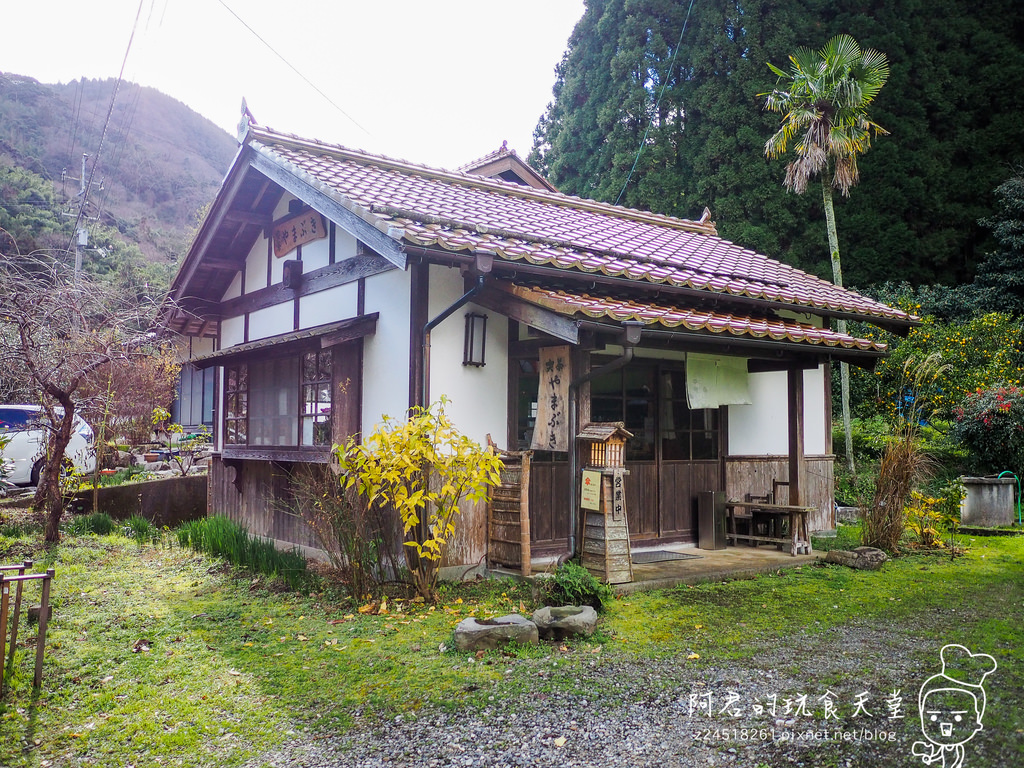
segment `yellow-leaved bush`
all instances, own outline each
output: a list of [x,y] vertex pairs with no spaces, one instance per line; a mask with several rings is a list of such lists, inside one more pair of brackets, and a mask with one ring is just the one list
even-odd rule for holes
[[406,560],[417,593],[426,599],[433,599],[440,565],[445,546],[455,533],[460,501],[477,502],[485,500],[490,490],[500,479],[501,459],[488,447],[483,447],[458,431],[444,411],[449,399],[443,397],[428,408],[416,407],[410,410],[408,419],[402,420],[386,416],[376,430],[359,443],[353,436],[343,445],[334,446],[341,473],[341,482],[347,489],[355,487],[367,505],[393,509],[402,523]]

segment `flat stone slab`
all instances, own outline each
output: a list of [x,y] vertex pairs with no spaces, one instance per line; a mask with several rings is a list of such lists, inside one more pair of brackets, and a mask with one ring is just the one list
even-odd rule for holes
[[462,620],[453,632],[456,650],[474,652],[480,650],[492,650],[511,642],[522,644],[536,645],[539,640],[538,628],[534,622],[518,614],[513,614],[492,619],[479,619],[472,617]]
[[545,606],[536,610],[531,617],[536,625],[541,638],[553,640],[561,640],[573,636],[589,637],[594,633],[598,618],[596,610],[590,606],[569,606],[553,607]]
[[870,547],[859,547],[851,551],[841,550],[830,550],[825,557],[825,562],[837,564],[861,570],[880,570],[888,558],[884,551]]

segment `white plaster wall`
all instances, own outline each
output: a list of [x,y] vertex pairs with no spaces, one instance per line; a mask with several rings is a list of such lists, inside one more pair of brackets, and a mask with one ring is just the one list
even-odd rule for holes
[[[498,313],[469,304],[456,311],[432,331],[430,361],[430,399],[436,402],[443,393],[451,400],[447,412],[459,430],[480,444],[485,444],[488,433],[499,446],[504,447],[507,439],[508,324],[506,318]],[[432,265],[430,272],[429,317],[436,317],[464,294],[463,281],[458,270]],[[488,315],[485,351],[485,367],[463,366],[465,319],[467,311]]]
[[335,255],[336,261],[341,261],[355,256],[358,251],[358,242],[356,238],[339,226],[336,226]]
[[206,354],[210,352],[214,351],[214,339],[206,337],[177,337],[172,344],[173,350],[173,358],[176,363],[184,363],[197,356]]
[[817,369],[804,372],[805,442],[805,454],[824,454],[826,450],[826,437],[831,428],[831,414],[825,411],[825,393],[827,377],[829,373],[828,367],[824,365]]
[[409,401],[409,357],[410,273],[396,269],[365,279],[365,313],[380,312],[375,335],[364,338],[362,431],[368,435],[386,414],[399,419],[406,411]]
[[244,316],[237,316],[223,319],[220,324],[220,349],[224,349],[244,342]]
[[[787,373],[783,371],[750,374],[750,383],[753,405],[729,406],[729,455],[788,455]],[[824,366],[804,372],[804,452],[808,455],[825,453],[825,426],[828,422],[824,407]]]
[[245,260],[245,279],[244,290],[247,294],[268,286],[266,273],[267,269],[268,249],[268,240],[260,234]]
[[249,341],[254,341],[264,338],[294,331],[294,310],[292,301],[253,311],[249,315]]
[[229,286],[221,298],[222,301],[226,301],[237,297],[241,295],[241,271],[235,272],[235,274]]
[[[329,265],[329,236],[324,238],[307,243],[302,246],[303,273],[307,273],[325,266]],[[295,258],[294,252],[285,258]]]
[[285,261],[296,259],[296,251],[294,250],[282,257],[278,257],[272,254],[271,257],[271,271],[270,286],[282,282],[283,278],[283,265]]
[[304,329],[353,317],[357,315],[357,304],[358,288],[357,283],[353,282],[300,298],[300,327]]
[[214,339],[209,337],[194,337],[189,339],[191,352],[190,357],[193,357],[210,353],[214,351]]

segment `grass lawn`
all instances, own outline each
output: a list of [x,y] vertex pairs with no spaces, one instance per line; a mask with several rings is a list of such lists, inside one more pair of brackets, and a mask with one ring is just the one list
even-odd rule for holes
[[[238,765],[296,733],[339,733],[361,719],[413,712],[425,706],[478,707],[496,692],[575,690],[584,678],[572,672],[583,665],[674,659],[682,669],[755,664],[767,647],[798,634],[810,645],[840,627],[894,627],[919,642],[921,664],[932,665],[942,643],[959,643],[994,656],[1000,666],[990,691],[985,724],[1021,745],[1020,691],[1024,689],[1024,537],[974,539],[966,557],[906,556],[889,563],[882,572],[861,572],[833,566],[809,566],[755,579],[636,594],[614,602],[593,640],[471,657],[450,650],[452,629],[462,617],[533,611],[529,587],[509,581],[466,584],[447,588],[437,606],[389,602],[385,613],[369,615],[324,593],[304,595],[277,589],[274,584],[178,546],[138,544],[120,536],[71,536],[47,552],[34,534],[4,537],[0,530],[0,563],[32,557],[39,569],[56,568],[43,688],[34,695],[31,686],[34,630],[21,632],[16,670],[0,709],[0,766]],[[560,674],[536,674],[555,657]],[[606,702],[614,702],[616,690],[599,691]]]

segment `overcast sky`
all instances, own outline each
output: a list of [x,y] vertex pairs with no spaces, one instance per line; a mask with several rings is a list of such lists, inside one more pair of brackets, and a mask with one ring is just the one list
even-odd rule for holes
[[[551,97],[554,69],[583,10],[583,0],[144,0],[125,67],[125,80],[154,87],[178,99],[234,135],[243,95],[258,122],[279,130],[451,169],[498,148],[504,140],[523,157],[530,151],[533,128]],[[6,0],[2,13],[3,42],[0,46],[0,71],[30,76],[45,83],[118,76],[140,7],[139,0]]]

